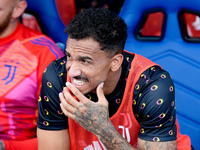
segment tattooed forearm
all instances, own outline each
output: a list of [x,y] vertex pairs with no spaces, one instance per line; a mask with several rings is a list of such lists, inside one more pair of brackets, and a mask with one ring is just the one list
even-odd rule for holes
[[[75,112],[75,121],[77,122],[84,128],[98,137],[100,140],[108,150],[136,150],[133,146],[126,141],[118,132],[112,123],[109,118],[108,109],[106,106],[100,105],[94,105],[90,102],[84,104],[79,106],[77,110]],[[154,142],[142,140],[143,139],[138,138],[138,150],[158,150],[162,149],[163,150],[175,150],[177,149],[177,145],[176,141],[160,142]]]
[[111,124],[110,123],[110,127],[103,131],[100,137],[100,139],[104,144],[108,150],[117,150],[115,149],[122,150],[132,150],[130,149],[137,150],[127,142],[117,131],[115,127]]
[[5,146],[3,142],[3,141],[0,140],[0,150],[5,150]]
[[76,112],[75,113],[75,121],[79,123],[82,127],[96,135],[97,135],[101,134],[101,130],[107,127],[107,123],[109,120],[109,116],[107,112],[107,108],[104,106],[100,106],[96,107],[94,106],[89,102],[84,105],[80,105]]
[[176,140],[172,141],[162,142],[155,142],[147,141],[139,139],[138,140],[138,150],[161,150],[159,149],[166,150],[177,150],[177,144]]
[[98,105],[98,106],[93,105],[89,102],[85,104],[80,106],[79,107],[75,113],[75,121],[77,122],[83,127],[87,130],[91,132],[97,136],[105,146],[108,150],[117,150],[115,149],[122,150],[131,150],[132,148],[132,146],[121,136],[113,125],[109,118],[108,109],[107,111],[108,108],[102,105]]

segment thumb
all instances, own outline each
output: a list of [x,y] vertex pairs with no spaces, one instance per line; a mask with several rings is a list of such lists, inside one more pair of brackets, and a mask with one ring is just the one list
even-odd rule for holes
[[99,84],[96,90],[98,99],[98,102],[105,104],[107,103],[107,101],[105,97],[103,89],[104,83],[105,82],[103,82]]

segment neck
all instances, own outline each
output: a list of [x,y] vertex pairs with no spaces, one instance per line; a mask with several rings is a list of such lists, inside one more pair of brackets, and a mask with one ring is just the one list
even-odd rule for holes
[[11,20],[9,24],[5,30],[5,31],[0,34],[0,38],[3,38],[8,36],[12,33],[14,33],[12,32],[16,29],[17,25],[17,21],[18,20],[15,19]]
[[116,87],[118,83],[121,76],[122,68],[121,66],[117,71],[113,72],[110,73],[108,80],[106,80],[106,82],[104,84],[104,88],[103,88],[105,96],[106,95],[107,95],[111,94]]

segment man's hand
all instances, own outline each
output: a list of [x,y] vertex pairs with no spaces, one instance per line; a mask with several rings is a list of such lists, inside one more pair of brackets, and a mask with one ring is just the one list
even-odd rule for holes
[[0,150],[5,150],[5,146],[3,141],[1,139],[0,141]]
[[[103,83],[99,84],[96,91],[97,92],[98,102],[93,102],[87,98],[76,88],[70,83],[67,82],[66,86],[67,86],[59,96],[61,101],[61,108],[64,114],[68,117],[74,120],[80,124],[81,126],[98,137],[105,146],[107,148],[112,150],[117,149],[134,149],[117,131],[116,129],[112,123],[109,118],[108,107],[108,102],[106,99],[104,95],[103,88]],[[72,94],[69,93],[71,92]]]
[[[102,130],[103,130],[108,127],[108,125],[110,122],[108,111],[108,103],[104,95],[103,88],[103,83],[99,84],[97,88],[97,90],[98,102],[93,102],[87,98],[75,87],[70,83],[68,81],[66,84],[67,88],[64,89],[62,94],[59,95],[61,102],[61,108],[64,114],[68,117],[74,120],[79,123],[82,127],[96,135],[98,137],[102,134]],[[71,91],[71,95],[69,91]]]

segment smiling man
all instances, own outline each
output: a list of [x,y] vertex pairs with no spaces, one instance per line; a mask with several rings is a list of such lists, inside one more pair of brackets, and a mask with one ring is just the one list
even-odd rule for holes
[[102,8],[90,8],[74,17],[70,22],[66,30],[69,36],[67,42],[66,54],[67,56],[53,62],[49,65],[43,75],[39,106],[39,113],[37,125],[37,130],[39,150],[47,149],[72,150],[78,149],[83,150],[119,149],[128,150],[132,149],[171,150],[179,149],[184,150],[191,148],[189,136],[183,135],[179,133],[176,117],[174,93],[174,86],[171,78],[168,72],[164,70],[158,65],[147,59],[139,55],[123,51],[127,36],[127,27],[124,21],[116,14]]

